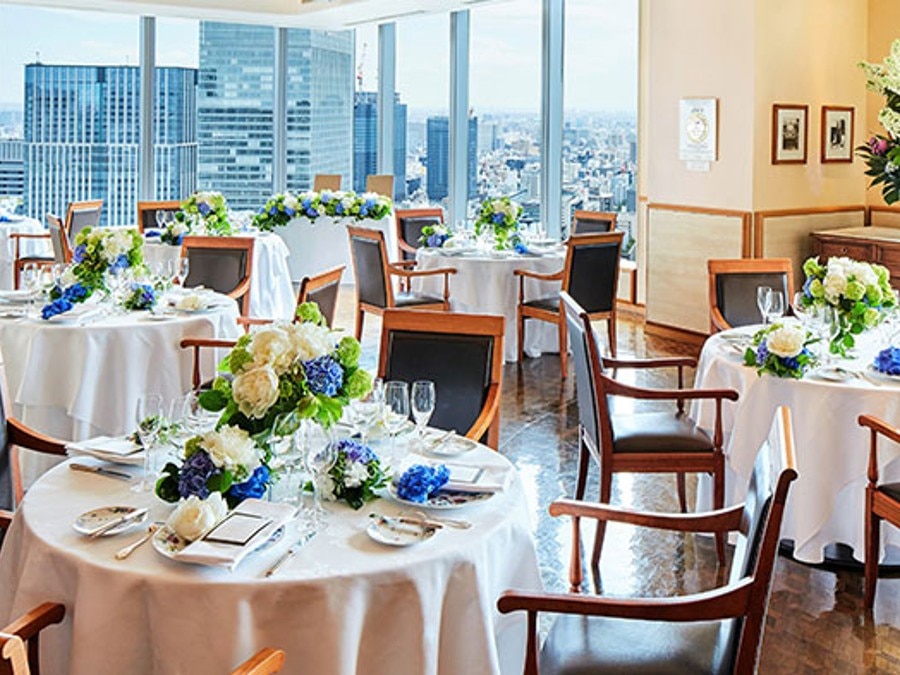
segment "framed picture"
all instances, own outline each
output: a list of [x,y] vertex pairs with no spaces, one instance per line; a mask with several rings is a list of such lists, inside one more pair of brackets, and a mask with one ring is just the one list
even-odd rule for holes
[[803,164],[807,162],[808,105],[773,104],[772,160],[772,164],[787,164],[792,163]]
[[821,110],[821,163],[853,162],[854,115],[854,107],[823,106]]
[[686,161],[715,161],[717,157],[717,98],[681,98],[679,112],[679,159]]

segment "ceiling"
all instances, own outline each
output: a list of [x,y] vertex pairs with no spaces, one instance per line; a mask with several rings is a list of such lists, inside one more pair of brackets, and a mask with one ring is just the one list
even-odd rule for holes
[[[85,9],[133,14],[214,20],[244,23],[257,23],[290,27],[306,27],[336,29],[351,28],[365,24],[388,22],[418,15],[448,12],[503,0],[28,0],[28,5],[70,9]],[[24,4],[22,0],[0,0],[0,4]]]

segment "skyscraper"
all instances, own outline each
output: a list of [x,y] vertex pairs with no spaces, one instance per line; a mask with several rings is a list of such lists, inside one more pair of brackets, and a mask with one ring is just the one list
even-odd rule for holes
[[23,144],[21,139],[0,139],[0,198],[9,197],[22,197],[24,192],[24,177]]
[[[427,151],[426,162],[428,198],[433,201],[439,201],[447,197],[449,192],[449,120],[446,116],[429,117],[426,122],[426,141]],[[477,161],[478,139],[478,117],[470,116],[468,122],[468,156],[467,160],[468,194],[469,199],[477,197]]]
[[[354,100],[354,125],[353,189],[359,193],[365,190],[366,176],[377,173],[377,92],[356,92]],[[407,105],[400,102],[399,95],[395,94],[394,117],[394,155],[393,159],[394,187],[394,200],[403,200],[406,196],[407,115]]]
[[[132,225],[136,216],[139,126],[139,73],[137,67],[28,64],[25,69],[24,208],[27,214],[40,219],[48,212],[64,215],[68,202],[85,199],[102,199],[104,203],[101,224]],[[156,179],[156,196],[161,199],[181,199],[193,190],[196,183],[196,70],[185,68],[158,68],[154,84]]]
[[[232,208],[257,209],[273,191],[274,28],[213,22],[200,22],[200,77],[198,113],[198,135],[200,139],[200,188],[222,191]],[[288,34],[287,112],[287,188],[294,191],[309,189],[316,173],[342,174],[346,185],[351,175],[353,102],[353,32],[289,29]]]

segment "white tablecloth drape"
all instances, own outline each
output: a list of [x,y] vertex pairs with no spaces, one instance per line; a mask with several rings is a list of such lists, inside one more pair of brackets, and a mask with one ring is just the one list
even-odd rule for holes
[[[743,499],[756,454],[767,433],[776,408],[785,404],[792,409],[799,477],[789,494],[781,536],[795,541],[794,557],[804,562],[817,563],[824,561],[824,547],[833,543],[844,543],[853,548],[859,561],[864,557],[864,497],[868,451],[868,431],[857,425],[859,414],[874,414],[894,425],[900,425],[900,385],[860,376],[841,382],[826,381],[812,373],[799,380],[757,374],[755,369],[742,365],[743,358],[724,336],[737,333],[752,334],[752,329],[743,328],[711,336],[704,345],[695,380],[695,386],[705,388],[733,388],[741,394],[737,404],[724,403],[723,426],[730,435],[726,448],[726,503],[736,503]],[[840,365],[850,371],[866,371],[881,343],[879,331],[874,331],[860,338],[860,357],[854,360],[843,360]],[[900,481],[900,447],[882,442],[880,450],[883,481]],[[708,401],[692,407],[692,416],[707,430],[714,424],[714,408]],[[900,531],[885,527],[881,543],[900,547]],[[700,499],[707,508],[710,500],[707,482],[702,479]]]
[[[6,216],[8,219],[0,219],[0,290],[8,290],[14,288],[14,273],[15,243],[9,235],[13,233],[42,234],[46,232],[41,223],[36,219],[19,216]],[[19,252],[21,257],[38,256],[52,256],[49,240],[21,239],[19,247]]]
[[[71,528],[76,514],[109,504],[150,505],[150,520],[163,520],[172,508],[147,494],[130,492],[126,483],[59,467],[46,474],[28,493],[0,550],[0,619],[4,621],[47,599],[66,604],[66,621],[41,635],[42,671],[50,675],[95,675],[99,673],[221,675],[264,645],[287,650],[285,673],[328,675],[462,675],[520,672],[524,648],[524,616],[500,615],[495,608],[496,599],[505,588],[539,589],[540,581],[524,492],[517,478],[508,490],[483,503],[466,506],[449,514],[473,522],[471,530],[442,529],[429,541],[407,548],[392,548],[375,543],[365,534],[370,512],[396,513],[400,506],[386,498],[355,511],[342,504],[329,504],[328,528],[309,543],[272,579],[262,575],[297,538],[293,531],[272,547],[249,556],[234,572],[172,562],[146,544],[125,561],[116,561],[113,554],[135,536],[118,536],[89,541]],[[509,465],[502,456],[483,448],[472,452],[478,462]]]
[[[519,281],[512,272],[518,268],[543,273],[555,273],[563,268],[565,252],[561,250],[540,256],[474,254],[448,255],[437,249],[420,248],[417,253],[418,269],[424,270],[447,267],[457,268],[457,274],[450,276],[450,300],[453,311],[472,313],[501,315],[505,317],[504,360],[510,362],[518,360],[518,345],[516,321]],[[525,320],[525,353],[535,358],[543,352],[559,352],[558,331],[556,324],[534,320]],[[560,291],[560,282],[546,282],[527,279],[525,286],[525,301],[554,295]],[[443,277],[424,277],[416,280],[416,288],[428,293],[440,295],[443,290]]]
[[[164,321],[149,320],[147,312],[134,312],[121,316],[108,316],[86,325],[49,323],[39,319],[0,320],[0,343],[11,402],[11,414],[36,430],[63,440],[81,440],[103,434],[123,434],[133,431],[136,400],[143,393],[159,393],[167,400],[190,391],[192,357],[190,351],[181,349],[179,343],[185,337],[214,337],[237,338],[242,332],[236,324],[237,306],[233,300],[217,294],[217,306],[206,313],[176,316]],[[23,476],[27,485],[55,462],[46,456],[22,451]],[[206,349],[202,368],[207,376],[214,375],[216,355]]]
[[[293,318],[296,306],[296,297],[292,283],[288,262],[290,252],[282,239],[278,235],[267,233],[258,233],[255,237],[251,278],[249,314],[252,317],[289,320]],[[147,241],[144,247],[145,260],[151,267],[160,260],[179,258],[181,247]]]

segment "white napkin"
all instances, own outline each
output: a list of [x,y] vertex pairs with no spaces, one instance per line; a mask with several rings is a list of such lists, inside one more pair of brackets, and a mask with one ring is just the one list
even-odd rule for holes
[[191,563],[225,567],[232,570],[249,554],[258,548],[271,538],[277,530],[294,518],[297,508],[289,504],[268,502],[256,499],[246,499],[233,512],[259,517],[270,522],[243,545],[223,543],[200,539],[190,544],[174,556],[179,560]]
[[34,299],[38,298],[40,294],[30,290],[19,289],[21,290],[4,290],[0,291],[0,302],[14,304],[24,304],[29,302]]
[[140,446],[128,438],[118,437],[101,436],[82,441],[67,443],[66,448],[68,456],[91,456],[109,462],[132,465],[142,465],[144,454]]

